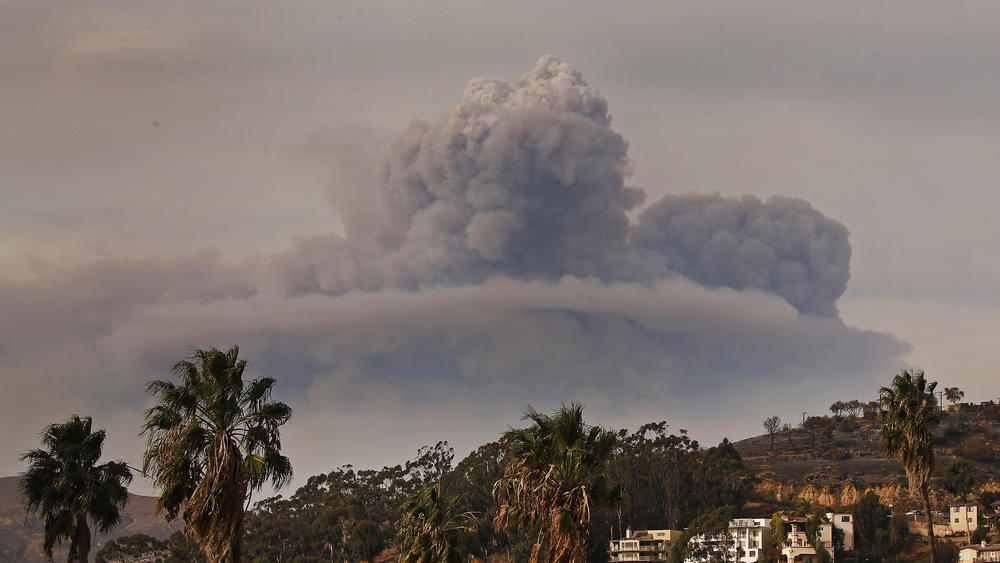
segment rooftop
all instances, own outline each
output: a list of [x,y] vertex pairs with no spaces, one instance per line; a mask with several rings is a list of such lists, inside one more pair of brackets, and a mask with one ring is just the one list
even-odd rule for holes
[[974,545],[967,545],[962,547],[961,550],[969,549],[973,549],[977,551],[1000,551],[1000,544],[976,544]]

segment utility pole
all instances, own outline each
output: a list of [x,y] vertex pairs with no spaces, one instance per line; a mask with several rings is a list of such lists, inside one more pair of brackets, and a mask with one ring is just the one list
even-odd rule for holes
[[939,412],[943,412],[943,404],[944,400],[943,395],[944,395],[943,391],[938,391],[937,393],[939,397]]

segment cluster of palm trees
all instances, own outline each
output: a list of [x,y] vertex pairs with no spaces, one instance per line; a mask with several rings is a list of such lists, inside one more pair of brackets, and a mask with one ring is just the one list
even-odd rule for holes
[[[246,360],[240,360],[238,346],[225,350],[198,350],[174,366],[175,381],[154,381],[147,387],[158,403],[146,412],[143,434],[148,438],[142,471],[160,490],[158,505],[170,521],[181,516],[187,531],[198,544],[208,563],[239,563],[244,518],[250,498],[268,482],[278,489],[292,478],[292,465],[281,452],[280,428],[292,417],[287,404],[270,399],[275,379],[264,378],[245,381]],[[135,468],[119,461],[99,464],[106,432],[93,429],[92,419],[73,416],[68,422],[50,425],[43,434],[43,449],[32,450],[22,457],[29,465],[21,483],[28,510],[43,519],[45,534],[44,550],[51,559],[55,546],[68,539],[70,563],[87,563],[91,546],[90,522],[104,533],[119,523]]]

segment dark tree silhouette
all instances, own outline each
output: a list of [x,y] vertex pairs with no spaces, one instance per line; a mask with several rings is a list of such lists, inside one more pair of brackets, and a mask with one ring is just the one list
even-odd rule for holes
[[922,371],[904,370],[895,376],[890,386],[881,388],[880,393],[883,426],[881,432],[882,443],[887,455],[900,461],[905,471],[912,492],[922,497],[928,520],[928,536],[931,563],[937,562],[934,538],[933,521],[929,490],[930,479],[934,466],[934,447],[932,430],[939,421],[939,410],[934,395],[937,383],[927,381]]
[[127,486],[131,483],[132,473],[124,462],[109,462],[98,465],[106,435],[103,430],[93,431],[91,418],[82,418],[74,415],[68,422],[49,426],[42,435],[43,449],[32,450],[21,457],[30,464],[22,479],[22,492],[25,498],[27,510],[38,515],[44,522],[44,551],[51,560],[54,547],[64,540],[70,541],[68,562],[88,563],[91,546],[91,522],[102,532],[107,532],[121,521],[120,510],[128,501]]
[[773,451],[774,447],[775,436],[781,427],[781,419],[777,416],[772,416],[767,418],[763,421],[763,425],[769,436],[770,440],[770,450]]

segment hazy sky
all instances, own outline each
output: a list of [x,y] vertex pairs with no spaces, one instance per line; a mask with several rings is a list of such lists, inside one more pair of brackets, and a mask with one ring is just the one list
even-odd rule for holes
[[[256,372],[279,378],[278,393],[297,409],[286,442],[302,477],[342,463],[392,463],[441,438],[467,449],[514,424],[529,400],[541,407],[583,399],[596,422],[625,426],[657,418],[711,440],[754,433],[769,413],[795,421],[803,410],[819,412],[833,399],[869,395],[898,368],[912,363],[977,400],[1000,397],[990,351],[1000,327],[1000,192],[993,185],[1000,173],[1000,6],[993,2],[597,2],[583,1],[293,2],[0,1],[0,373],[7,390],[0,398],[0,475],[18,472],[17,454],[32,445],[42,425],[80,411],[112,431],[111,453],[138,461],[142,385],[193,347],[241,343]],[[597,264],[593,247],[614,243],[621,212],[636,220],[643,207],[624,202],[621,182],[644,191],[646,207],[668,193],[799,197],[850,232],[850,283],[837,303],[842,318],[798,316],[783,288],[749,284],[764,291],[732,291],[733,283],[677,268],[680,278]],[[442,211],[422,230],[411,229],[400,253],[370,252],[367,239],[392,229],[389,211],[367,218],[368,202],[387,182],[382,161],[389,154],[392,186],[439,185],[438,203],[481,182],[436,172],[470,101],[462,93],[473,77],[515,81],[549,53],[571,65],[606,103],[611,124],[583,122],[575,109],[500,123],[513,144],[482,148],[475,160],[503,187],[516,145],[579,168],[627,154],[627,170],[594,188],[598,201],[569,195],[566,203],[600,228],[533,229],[532,216],[455,217]],[[492,259],[512,249],[548,249],[516,268],[452,260],[453,241],[437,235],[457,220],[471,247]],[[425,164],[402,164],[407,147],[428,146]],[[429,122],[427,133],[404,132],[415,118]],[[491,128],[494,122],[478,114],[466,124]]]

